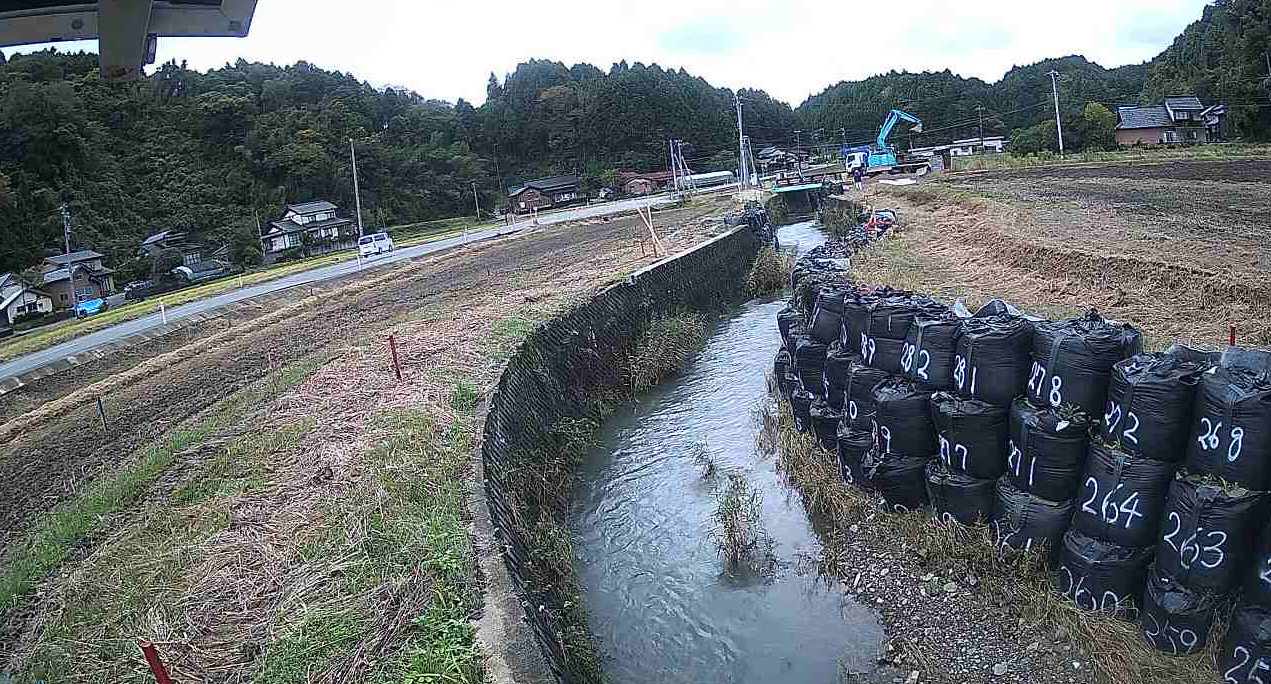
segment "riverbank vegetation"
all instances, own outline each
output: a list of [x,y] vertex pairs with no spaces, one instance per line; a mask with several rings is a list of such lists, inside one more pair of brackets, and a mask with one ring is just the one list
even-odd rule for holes
[[760,296],[779,292],[788,286],[790,273],[794,264],[793,256],[781,252],[773,246],[769,245],[761,248],[754,261],[747,277],[747,289],[752,296]]

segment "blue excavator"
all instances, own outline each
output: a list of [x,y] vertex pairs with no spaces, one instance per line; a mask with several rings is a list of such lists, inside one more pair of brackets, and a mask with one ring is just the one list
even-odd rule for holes
[[908,158],[887,142],[892,132],[898,122],[905,121],[913,124],[909,132],[922,132],[922,121],[918,117],[898,109],[892,109],[890,113],[881,126],[874,145],[870,147],[863,146],[842,149],[846,165],[862,164],[867,175],[911,173],[925,174],[931,167],[926,159]]

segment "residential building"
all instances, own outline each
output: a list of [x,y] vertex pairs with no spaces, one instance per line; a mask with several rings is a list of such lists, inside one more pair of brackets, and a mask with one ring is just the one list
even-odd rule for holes
[[1118,123],[1115,130],[1116,143],[1121,146],[1192,144],[1212,142],[1222,140],[1222,125],[1226,115],[1226,107],[1222,105],[1204,106],[1197,97],[1190,95],[1175,95],[1166,97],[1161,105],[1117,107]]
[[80,250],[67,254],[57,255],[45,258],[40,267],[43,275],[42,290],[50,296],[55,307],[61,309],[72,308],[79,302],[106,297],[115,292],[115,285],[113,277],[114,270],[104,266],[104,255],[91,250]]
[[43,291],[32,287],[13,273],[0,274],[0,329],[12,327],[22,315],[37,313],[50,313],[53,309],[53,301],[51,296]]
[[648,173],[626,172],[621,172],[622,186],[625,195],[646,195],[667,189],[671,181],[671,173],[666,171]]
[[262,229],[261,242],[265,263],[274,263],[291,250],[305,257],[353,247],[357,239],[352,220],[338,217],[337,206],[327,201],[320,200],[299,204],[289,204],[282,219],[270,223]]
[[508,196],[509,206],[514,213],[521,214],[570,204],[585,199],[579,189],[579,182],[576,176],[558,176],[529,181],[521,185],[508,188]]
[[184,231],[174,230],[165,230],[148,237],[139,245],[138,256],[154,256],[165,250],[174,249],[180,252],[182,256],[182,264],[187,267],[193,266],[206,259],[224,259],[228,257],[229,245],[208,245],[197,239],[191,239]]
[[997,154],[1005,152],[1006,140],[1004,136],[986,136],[982,138],[978,137],[954,140],[952,144],[911,148],[908,154],[920,157],[947,156],[951,157],[968,156],[979,154]]

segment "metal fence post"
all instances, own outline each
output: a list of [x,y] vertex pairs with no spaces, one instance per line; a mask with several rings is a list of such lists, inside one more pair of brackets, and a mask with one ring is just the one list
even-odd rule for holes
[[151,670],[155,676],[158,684],[172,684],[172,681],[152,642],[146,641],[140,642],[140,647]]
[[397,380],[399,381],[402,379],[402,375],[399,360],[395,339],[395,335],[390,334],[389,338],[389,342],[393,366]]

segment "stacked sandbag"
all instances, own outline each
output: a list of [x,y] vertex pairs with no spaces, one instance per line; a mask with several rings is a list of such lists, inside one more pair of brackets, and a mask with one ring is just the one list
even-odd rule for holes
[[1241,367],[1214,367],[1202,374],[1192,414],[1192,425],[1185,460],[1186,469],[1190,474],[1209,475],[1259,491],[1271,490],[1271,382],[1255,371]]
[[813,430],[822,448],[830,452],[837,452],[837,437],[838,427],[842,418],[842,413],[832,407],[825,397],[817,397],[810,407],[810,418]]
[[952,391],[956,388],[953,375],[957,344],[962,328],[962,319],[949,310],[936,315],[923,309],[913,320],[905,337],[900,365],[902,374],[916,383],[934,390]]
[[1137,618],[1146,579],[1147,568],[1152,556],[1152,547],[1140,548],[1124,547],[1086,536],[1073,528],[1064,535],[1058,558],[1054,578],[1056,588],[1083,609],[1102,612],[1131,619]]
[[785,376],[786,370],[792,365],[792,358],[790,353],[783,345],[775,355],[773,365],[773,376],[779,381]]
[[1018,316],[1003,315],[963,320],[957,343],[953,372],[954,385],[959,395],[999,406],[1007,406],[1022,393],[1031,362],[1032,330],[1033,322]]
[[1250,604],[1242,606],[1233,612],[1223,649],[1218,653],[1216,665],[1223,682],[1265,682],[1271,675],[1271,609],[1264,605]]
[[821,396],[825,395],[824,378],[824,370],[828,345],[824,344],[809,335],[796,335],[793,356],[795,371],[799,378],[801,388],[815,396]]
[[926,505],[927,499],[924,472],[930,457],[911,456],[896,452],[885,452],[877,445],[864,455],[861,464],[863,486],[880,494],[885,501],[888,509],[893,512],[902,513],[917,510]]
[[798,433],[806,433],[812,429],[811,416],[811,405],[818,398],[801,387],[796,387],[792,393],[790,402],[796,429]]
[[931,392],[919,388],[903,378],[892,377],[878,384],[873,390],[875,437],[878,449],[884,453],[894,453],[927,459],[932,458],[937,452],[937,438],[930,410]]
[[1265,523],[1269,494],[1220,484],[1194,476],[1177,478],[1172,482],[1163,515],[1156,550],[1156,565],[1160,573],[1175,580],[1190,591],[1207,595],[1227,595],[1237,588],[1244,579],[1251,563],[1258,535]]
[[1069,414],[1055,409],[1039,409],[1021,397],[1011,404],[1006,476],[1015,488],[1057,502],[1069,500],[1075,496],[1085,468],[1090,422],[1087,414],[1079,412]]
[[860,357],[853,354],[838,339],[828,345],[824,371],[824,382],[829,402],[836,410],[843,411],[846,406],[850,370],[853,364],[860,362]]
[[996,479],[977,479],[954,470],[937,458],[926,462],[926,487],[928,499],[935,515],[944,522],[957,522],[965,525],[986,524],[992,520],[996,486]]
[[847,374],[848,384],[845,392],[846,402],[844,417],[854,428],[872,431],[874,426],[875,406],[873,391],[876,386],[890,376],[886,372],[867,366],[860,362],[854,362],[849,366]]
[[1071,406],[1093,416],[1100,415],[1106,399],[1111,370],[1116,363],[1137,353],[1141,347],[1141,333],[1131,326],[1107,321],[1092,310],[1086,316],[1060,321],[1035,323],[1033,333],[1033,361],[1026,386],[1026,397],[1036,405],[1056,408]]
[[929,317],[940,316],[946,312],[948,308],[925,297],[918,297],[908,294],[892,294],[878,299],[867,306],[867,316],[863,320],[860,336],[861,356],[866,364],[892,373],[902,374],[901,362],[910,326],[917,316],[924,315]]
[[862,461],[866,454],[873,448],[874,436],[872,431],[852,428],[845,421],[840,424],[838,432],[838,460],[842,478],[849,484],[868,489],[869,483],[862,472]]
[[998,543],[1005,544],[1017,549],[1028,550],[1049,548],[1053,557],[1071,520],[1074,504],[1073,500],[1053,501],[1018,489],[1013,486],[1009,477],[1004,476],[997,481],[994,508],[994,527]]
[[1148,577],[1139,624],[1145,639],[1156,649],[1171,656],[1182,656],[1194,654],[1205,648],[1215,615],[1215,599],[1209,595],[1199,594],[1188,589],[1173,578],[1159,572],[1155,564],[1149,566]]
[[796,306],[792,300],[776,316],[778,328],[782,338],[784,347],[789,350],[794,348],[793,335],[801,331],[801,316],[798,311]]
[[809,334],[820,342],[828,345],[840,338],[844,303],[845,289],[823,289],[818,293],[808,328]]
[[1176,354],[1160,354],[1137,354],[1114,365],[1111,372],[1101,428],[1102,439],[1129,454],[1176,464],[1184,459],[1197,388],[1205,366]]
[[930,405],[932,420],[937,432],[938,458],[927,470],[927,482],[929,498],[936,515],[946,520],[955,520],[964,524],[991,521],[997,478],[1004,473],[1008,427],[1006,409],[976,400],[963,398],[947,392],[932,394]]

